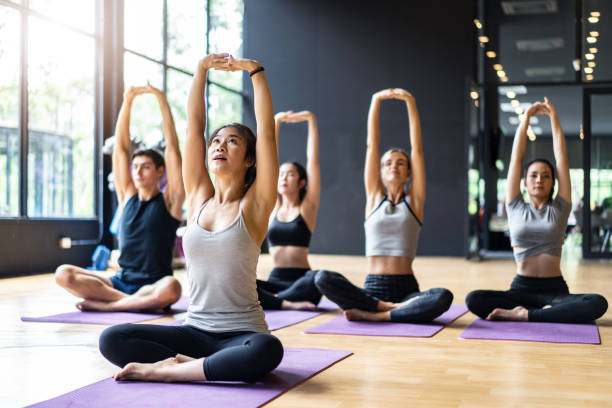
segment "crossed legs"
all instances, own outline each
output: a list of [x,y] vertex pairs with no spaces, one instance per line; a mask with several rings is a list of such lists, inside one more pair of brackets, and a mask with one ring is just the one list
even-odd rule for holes
[[141,310],[153,310],[162,309],[176,302],[181,297],[181,285],[173,276],[167,276],[152,284],[143,286],[133,294],[129,295],[114,288],[109,278],[97,273],[71,265],[62,265],[56,269],[55,277],[56,282],[72,294],[85,299],[75,305],[81,310],[114,311]]

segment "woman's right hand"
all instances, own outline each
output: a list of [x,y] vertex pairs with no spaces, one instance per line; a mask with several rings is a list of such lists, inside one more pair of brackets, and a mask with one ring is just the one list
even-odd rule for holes
[[124,93],[124,101],[130,103],[133,101],[136,96],[143,94],[148,92],[147,87],[140,87],[130,86]]
[[275,114],[275,121],[278,125],[279,124],[283,122],[287,122],[289,117],[293,114],[293,111],[289,110],[291,111],[281,112],[279,112]]
[[375,93],[371,98],[380,100],[389,99],[394,99],[403,100],[407,102],[413,101],[414,97],[407,91],[403,89],[399,88],[388,88],[390,89],[385,89]]
[[227,53],[221,53],[217,54],[210,54],[203,58],[199,63],[199,68],[205,70],[211,69],[226,70],[230,55]]
[[297,112],[289,111],[283,121],[289,123],[295,123],[300,122],[307,121],[311,119],[313,115],[310,111],[305,110],[303,111]]

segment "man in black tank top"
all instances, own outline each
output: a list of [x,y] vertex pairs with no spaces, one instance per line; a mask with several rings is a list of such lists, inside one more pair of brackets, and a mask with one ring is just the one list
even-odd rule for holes
[[[82,310],[116,311],[166,308],[180,298],[181,286],[173,276],[171,267],[173,246],[182,215],[182,207],[185,196],[181,170],[182,162],[174,123],[168,102],[163,92],[148,84],[143,87],[130,87],[125,93],[116,128],[116,141],[113,153],[113,174],[121,215],[119,242],[121,254],[119,260],[120,270],[116,275],[108,278],[102,274],[71,265],[63,265],[57,268],[55,275],[57,283],[73,294],[84,299],[76,305]],[[131,106],[136,95],[150,93],[157,97],[161,109],[166,147],[164,156],[154,150],[138,150],[130,157],[131,146],[129,128]],[[163,194],[159,188],[159,182],[166,170],[168,183]]]

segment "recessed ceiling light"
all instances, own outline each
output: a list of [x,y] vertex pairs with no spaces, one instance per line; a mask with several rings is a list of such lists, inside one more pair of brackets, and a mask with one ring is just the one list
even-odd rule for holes
[[499,79],[503,82],[508,82],[509,78],[508,80],[508,77],[504,77],[506,76],[502,77]]
[[506,76],[505,72],[502,70],[501,70],[497,71],[498,78],[499,77],[501,78]]
[[593,78],[593,75],[589,74],[587,75],[586,76],[586,80],[590,81],[593,80],[594,76]]
[[506,94],[507,97],[511,99],[514,99],[516,96],[516,92],[512,91],[508,91]]
[[588,54],[585,54],[585,58],[588,60],[593,60],[595,57],[595,55],[590,53],[586,53]]
[[503,66],[500,64],[494,64],[493,66],[494,70],[499,71],[503,69]]
[[588,18],[588,21],[591,23],[597,23],[599,20],[599,18],[594,16],[592,16]]
[[471,91],[470,96],[473,99],[478,99],[479,96],[478,92],[475,91]]
[[510,102],[512,106],[516,107],[520,105],[520,102],[518,100],[514,99],[512,100],[510,101],[512,102]]
[[598,17],[600,16],[600,12],[596,11],[593,11],[589,14],[594,17]]
[[584,72],[588,74],[592,74],[593,72],[593,68],[589,67],[585,67],[584,70]]
[[598,49],[594,47],[590,47],[592,48],[589,48],[589,52],[594,54],[598,52]]
[[482,28],[482,24],[478,19],[474,19],[473,21],[475,25],[478,29],[481,29]]
[[586,38],[587,42],[592,44],[597,42],[597,38],[593,37],[588,37]]
[[590,34],[592,37],[597,37],[599,36],[599,32],[597,31],[591,31]]
[[478,39],[481,43],[487,43],[489,42],[489,38],[486,36],[479,36]]
[[496,56],[496,52],[494,51],[487,51],[486,54],[488,58],[495,58]]
[[588,63],[588,67],[591,67],[592,68],[596,66],[596,63],[593,61],[589,61]]

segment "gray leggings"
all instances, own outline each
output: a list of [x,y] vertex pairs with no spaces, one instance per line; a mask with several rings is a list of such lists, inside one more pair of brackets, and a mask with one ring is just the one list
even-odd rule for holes
[[392,322],[414,323],[429,322],[439,316],[450,308],[454,296],[449,290],[442,288],[433,288],[420,293],[418,284],[413,275],[367,275],[363,290],[354,285],[339,273],[321,270],[315,275],[315,284],[326,297],[337,304],[344,310],[354,308],[369,311],[376,311],[379,300],[396,303],[401,303],[416,297],[413,301],[402,307],[391,310],[390,314]]

